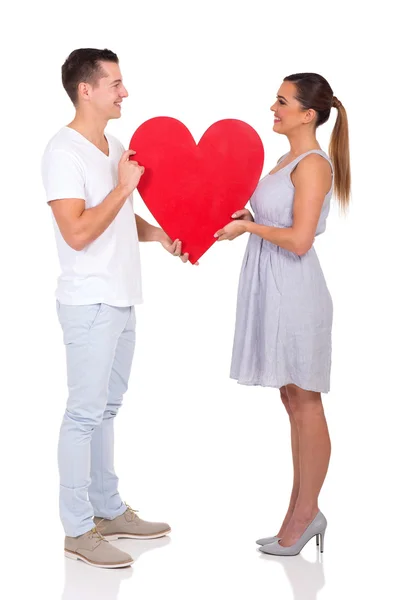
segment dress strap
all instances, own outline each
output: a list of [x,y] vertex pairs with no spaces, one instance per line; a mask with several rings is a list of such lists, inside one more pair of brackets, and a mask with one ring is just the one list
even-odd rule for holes
[[284,158],[289,154],[287,153],[285,154],[278,159],[277,164],[277,165],[281,163]]
[[313,149],[299,156],[291,163],[290,164],[290,169],[289,174],[292,173],[302,159],[309,155],[313,153],[318,154],[324,158],[329,162],[331,169],[333,175],[333,166],[331,160],[327,154],[323,151],[318,149]]

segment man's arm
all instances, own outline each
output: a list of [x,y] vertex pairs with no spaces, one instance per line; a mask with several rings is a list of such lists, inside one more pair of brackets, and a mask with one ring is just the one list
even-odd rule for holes
[[66,198],[54,200],[49,202],[61,233],[66,243],[76,250],[81,250],[100,236],[111,224],[132,192],[136,188],[144,169],[135,161],[130,161],[129,157],[135,152],[128,150],[122,156],[118,167],[119,181],[115,189],[97,206],[89,209],[85,209],[85,200],[78,198]]
[[135,215],[139,241],[144,242],[154,242],[152,241],[160,242],[163,247],[171,254],[175,256],[179,256],[182,261],[186,263],[189,257],[188,253],[182,254],[182,242],[178,239],[173,242],[163,230],[150,224],[138,215]]
[[165,232],[161,228],[153,226],[138,215],[135,214],[138,236],[140,242],[161,242],[165,240],[169,239]]

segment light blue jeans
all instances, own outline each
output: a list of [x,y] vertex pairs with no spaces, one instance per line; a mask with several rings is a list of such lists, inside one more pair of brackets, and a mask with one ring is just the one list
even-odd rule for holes
[[62,329],[66,349],[68,386],[69,392],[66,410],[61,427],[58,448],[58,459],[60,478],[60,515],[66,536],[77,537],[94,527],[93,516],[111,519],[120,515],[127,509],[118,492],[118,479],[114,470],[114,419],[122,403],[123,394],[127,391],[135,344],[135,307],[115,307],[104,304],[70,306],[57,302],[57,312]]

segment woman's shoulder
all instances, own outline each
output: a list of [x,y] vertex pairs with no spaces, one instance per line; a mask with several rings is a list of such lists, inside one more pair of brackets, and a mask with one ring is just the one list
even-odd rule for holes
[[331,159],[327,153],[321,149],[314,149],[305,153],[301,156],[299,156],[297,161],[295,161],[295,167],[299,168],[300,166],[302,171],[307,168],[320,168],[318,167],[326,168],[329,163],[330,170],[333,170],[332,162]]
[[291,182],[295,187],[302,182],[306,183],[311,180],[316,180],[321,181],[321,185],[325,185],[332,186],[333,168],[332,163],[328,155],[323,150],[313,150],[308,153],[299,160],[295,165],[290,175]]

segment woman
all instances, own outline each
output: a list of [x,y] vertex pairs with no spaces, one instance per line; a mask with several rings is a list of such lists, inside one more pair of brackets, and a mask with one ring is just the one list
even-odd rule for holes
[[[251,200],[254,218],[248,209],[240,210],[233,215],[234,220],[214,235],[220,240],[232,240],[246,231],[251,233],[245,255],[240,278],[231,377],[246,385],[259,385],[280,388],[280,396],[290,418],[294,477],[292,493],[287,513],[277,536],[258,540],[263,553],[278,555],[297,555],[306,543],[315,536],[322,552],[327,521],[318,508],[318,496],[326,475],[330,456],[330,440],[320,394],[329,392],[331,353],[332,301],[313,244],[314,238],[325,230],[331,196],[333,190],[342,209],[347,209],[350,195],[350,172],[347,116],[343,106],[334,95],[328,82],[318,74],[304,73],[287,76],[279,89],[276,102],[271,108],[274,113],[274,131],[287,136],[291,150],[279,160],[277,166],[261,180]],[[316,138],[316,129],[328,120],[332,106],[338,111],[329,149],[330,157],[321,149]]]

